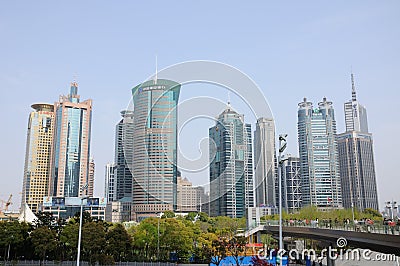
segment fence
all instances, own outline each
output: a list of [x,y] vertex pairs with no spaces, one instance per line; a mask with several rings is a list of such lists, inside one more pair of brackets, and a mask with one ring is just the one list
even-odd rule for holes
[[[116,262],[112,265],[117,266],[176,266],[178,265],[174,263],[164,262]],[[40,265],[40,261],[35,261],[31,260],[33,261],[8,261],[6,262],[2,261],[0,262],[0,266],[35,266]],[[43,260],[42,265],[47,266],[74,266],[76,265],[76,261],[64,261],[60,262],[56,261],[44,261]],[[87,262],[83,262],[84,261],[80,262],[80,266],[89,266],[91,265]],[[192,266],[200,266],[200,264],[184,264],[179,264],[179,266],[189,265]],[[94,265],[99,266],[99,262]],[[203,266],[208,265],[206,264],[201,264]]]

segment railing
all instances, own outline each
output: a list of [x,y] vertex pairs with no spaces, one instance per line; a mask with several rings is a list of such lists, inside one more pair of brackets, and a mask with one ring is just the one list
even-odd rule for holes
[[[352,221],[348,224],[344,224],[340,222],[331,221],[323,220],[318,221],[314,220],[309,221],[289,220],[283,221],[283,226],[296,227],[304,227],[324,229],[333,230],[339,230],[350,231],[371,233],[399,235],[400,233],[399,231],[400,227],[398,224],[394,226],[384,225],[383,226],[382,221],[377,221],[372,223],[368,223],[365,221],[360,221],[353,223]],[[264,221],[260,224],[271,226],[279,226],[279,220],[271,220],[269,221]],[[249,231],[255,227],[247,230]]]
[[[178,264],[166,262],[116,262],[112,265],[117,266],[175,266]],[[26,260],[22,261],[7,261],[4,265],[4,261],[0,261],[0,266],[35,266],[40,265],[40,261],[29,260]],[[64,261],[60,262],[56,261],[42,261],[42,265],[47,266],[74,266],[76,265],[76,261]],[[89,262],[82,261],[81,260],[80,265],[85,266],[90,266]],[[99,265],[99,262],[94,265]]]

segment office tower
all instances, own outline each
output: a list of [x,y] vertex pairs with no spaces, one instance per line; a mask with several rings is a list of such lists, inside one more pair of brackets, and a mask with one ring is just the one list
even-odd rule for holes
[[137,220],[156,215],[167,210],[175,211],[177,202],[177,110],[177,106],[180,90],[180,84],[173,81],[161,79],[155,79],[136,86],[132,90],[134,109],[133,159],[133,185],[132,194],[133,210]]
[[255,184],[255,196],[256,206],[276,206],[275,180],[276,176],[275,153],[275,129],[274,120],[271,118],[258,118],[256,125],[256,129],[254,132],[254,162]]
[[281,165],[282,181],[282,204],[285,209],[288,213],[294,213],[299,210],[302,206],[302,201],[300,167],[300,158],[288,155],[282,163]]
[[24,174],[22,196],[22,202],[21,206],[25,206],[25,202],[33,212],[38,212],[43,201],[43,197],[47,196],[49,184],[51,157],[51,151],[53,143],[54,117],[54,106],[50,104],[33,104],[31,108],[35,109],[29,114],[28,124],[26,148]]
[[210,212],[211,216],[228,216],[234,218],[244,217],[246,208],[255,206],[254,205],[252,154],[252,148],[251,125],[244,123],[244,115],[241,115],[234,111],[228,103],[227,107],[219,116],[215,126],[209,129],[210,145]]
[[342,190],[343,204],[344,208],[355,208],[362,211],[368,208],[379,210],[375,172],[373,149],[373,142],[372,135],[368,133],[363,133],[355,131],[350,131],[338,135],[337,139],[338,145],[340,171]]
[[183,177],[179,176],[177,178],[177,207],[176,211],[179,212],[194,212],[198,211],[198,206],[200,199],[198,199],[198,194],[197,187],[193,187],[192,183],[186,178],[181,178]]
[[105,199],[106,197],[108,203],[113,202],[111,201],[116,201],[116,197],[115,192],[116,188],[115,169],[115,164],[113,163],[107,163],[105,167]]
[[94,184],[95,174],[95,163],[93,158],[90,158],[89,161],[88,183],[88,194],[86,194],[90,197],[93,197]]
[[132,197],[132,190],[133,150],[134,122],[133,111],[122,111],[121,114],[122,118],[116,126],[115,147],[115,180],[116,184],[115,189],[115,200],[119,200],[125,197]]
[[336,122],[332,102],[327,101],[325,97],[314,110],[312,103],[307,101],[304,97],[304,101],[298,104],[298,136],[302,190],[302,200],[303,206],[314,205],[321,209],[338,208],[342,208],[342,203],[337,146],[336,139]]
[[367,208],[378,210],[378,202],[373,146],[373,141],[372,134],[368,133],[367,118],[366,110],[363,106],[359,104],[356,98],[356,93],[353,74],[351,74],[352,88],[352,100],[344,104],[346,124],[346,132],[338,135],[337,139],[338,145],[340,172],[342,188],[343,205],[346,209],[354,207],[361,211]]
[[94,191],[82,191],[81,188],[89,182],[89,161],[91,130],[92,108],[92,100],[88,100],[81,102],[78,93],[78,86],[76,82],[72,82],[70,89],[70,94],[66,96],[60,96],[59,101],[55,103],[55,127],[54,142],[52,154],[52,174],[50,184],[50,195],[62,197],[76,197],[87,194],[92,195]]
[[198,213],[199,212],[203,212],[208,214],[209,196],[208,192],[206,192],[204,187],[200,186],[196,186],[198,187],[195,187],[197,195],[197,201],[196,205]]
[[355,131],[356,131],[364,133],[368,133],[368,128],[367,115],[366,108],[363,106],[357,101],[354,80],[354,76],[355,75],[351,74],[352,90],[352,99],[344,104],[344,105],[346,132]]

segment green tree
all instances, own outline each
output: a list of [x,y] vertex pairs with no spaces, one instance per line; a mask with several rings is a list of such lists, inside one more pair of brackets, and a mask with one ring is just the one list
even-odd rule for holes
[[28,232],[28,225],[25,223],[20,223],[17,221],[0,221],[0,247],[4,247],[4,257],[7,258],[8,256],[8,250],[10,250],[10,258],[12,258],[15,253],[14,251],[18,249],[24,242],[27,237],[26,233]]
[[[34,252],[39,256],[41,260],[45,260],[47,251],[48,252],[50,252],[55,250],[57,246],[58,242],[56,238],[56,233],[48,228],[43,226],[36,229],[31,233],[30,238],[34,247]],[[42,261],[40,261],[40,265],[42,265]]]
[[239,266],[242,264],[243,256],[245,251],[246,245],[247,242],[245,237],[243,236],[235,236],[231,238],[230,238],[227,243],[227,247],[228,251],[235,261],[237,266]]
[[105,245],[106,245],[105,234],[103,223],[99,222],[88,222],[83,225],[82,232],[82,248],[83,258],[89,261],[89,265],[95,265],[96,261],[100,259],[100,254],[104,253]]
[[130,252],[132,245],[132,239],[125,229],[122,224],[115,224],[106,234],[105,239],[106,237],[106,248],[107,254],[112,255],[115,261],[126,261],[129,257]]
[[65,226],[62,231],[60,235],[60,241],[62,245],[63,255],[62,257],[66,257],[69,259],[74,259],[77,255],[77,248],[79,229],[79,224],[74,222],[71,222]]
[[165,211],[163,215],[162,214],[161,218],[173,218],[175,217],[175,213],[171,211],[167,211],[169,210]]

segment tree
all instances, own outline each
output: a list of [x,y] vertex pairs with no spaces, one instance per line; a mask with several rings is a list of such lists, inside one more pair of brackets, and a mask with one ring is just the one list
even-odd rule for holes
[[63,246],[62,246],[64,254],[70,259],[72,259],[76,257],[77,253],[76,254],[77,248],[78,238],[79,228],[79,224],[74,222],[71,222],[65,226],[62,231],[60,235],[60,242],[61,242]]
[[8,251],[12,251],[16,249],[17,249],[18,246],[22,245],[27,236],[26,235],[28,225],[25,223],[20,223],[17,221],[9,221],[5,222],[0,222],[0,247],[3,247],[5,251],[4,256],[5,258],[8,257]]
[[[49,252],[53,251],[56,249],[57,245],[56,233],[48,228],[43,226],[36,229],[32,232],[30,236],[32,243],[34,247],[34,252],[44,261],[46,257],[46,253]],[[42,265],[42,261],[41,260],[40,265]]]
[[227,241],[225,238],[221,238],[220,236],[220,238],[213,240],[210,255],[210,263],[214,264],[217,266],[219,266],[220,262],[227,257]]
[[82,232],[82,249],[83,257],[87,259],[91,265],[94,265],[97,260],[98,260],[100,256],[104,251],[106,242],[105,237],[105,233],[103,225],[101,222],[88,222],[83,225]]
[[122,224],[117,224],[109,230],[106,234],[105,239],[106,237],[106,248],[107,254],[113,256],[114,260],[117,261],[126,261],[127,258],[129,253],[132,246],[132,239],[125,229]]
[[165,211],[161,218],[164,218],[162,219],[167,218],[173,218],[175,217],[175,213],[171,211],[167,211],[169,210]]

